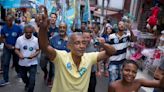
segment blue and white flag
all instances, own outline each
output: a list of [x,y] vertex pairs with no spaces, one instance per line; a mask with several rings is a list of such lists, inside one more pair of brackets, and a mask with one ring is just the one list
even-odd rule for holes
[[90,8],[90,4],[89,0],[85,0],[85,7],[83,15],[83,20],[81,21],[86,22],[87,22],[91,20],[91,15]]
[[81,0],[80,0],[78,1],[77,2],[77,10],[76,14],[77,12],[75,23],[75,27],[78,29],[82,28],[81,27],[81,21],[80,8]]
[[0,4],[5,8],[33,8],[35,7],[34,3],[35,4],[39,5],[44,4],[44,0],[0,0]]
[[5,8],[19,8],[21,3],[21,0],[0,0],[0,4]]

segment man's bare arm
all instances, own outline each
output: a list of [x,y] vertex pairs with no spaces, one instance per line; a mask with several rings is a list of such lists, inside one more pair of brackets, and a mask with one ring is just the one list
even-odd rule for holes
[[162,88],[163,90],[164,86],[163,87],[164,83],[164,77],[160,80],[150,80],[142,79],[138,79],[141,84],[141,86],[150,87]]
[[16,48],[15,49],[15,53],[18,55],[19,59],[24,59],[24,57],[22,53],[21,54],[20,49]]
[[105,51],[101,51],[98,55],[97,61],[99,62],[99,61],[107,59],[115,53],[116,53],[116,51],[114,47],[108,44],[103,41],[102,42],[100,38],[99,42],[100,41],[101,46],[104,50]]
[[46,10],[45,6],[40,6],[44,8],[45,12],[44,13],[46,14],[42,15],[44,14],[40,14],[39,19],[38,17],[39,21],[39,38],[38,36],[39,45],[40,49],[48,55],[51,55],[51,58],[55,58],[56,56],[56,51],[49,45],[48,36],[47,34],[50,22],[48,19],[47,12],[47,8]]
[[108,92],[115,92],[115,89],[113,85],[111,83],[108,88]]

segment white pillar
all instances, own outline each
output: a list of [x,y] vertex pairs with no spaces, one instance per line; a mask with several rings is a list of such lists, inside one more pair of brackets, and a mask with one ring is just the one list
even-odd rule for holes
[[133,15],[134,4],[134,0],[131,0],[130,9],[130,14]]
[[137,14],[136,10],[137,11],[138,0],[134,0],[134,7],[133,16],[137,17],[136,16],[136,12]]

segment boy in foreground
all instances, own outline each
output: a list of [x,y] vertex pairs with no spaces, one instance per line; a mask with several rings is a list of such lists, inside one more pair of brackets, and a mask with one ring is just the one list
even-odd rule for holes
[[160,81],[156,80],[152,80],[140,79],[135,79],[137,73],[138,67],[137,63],[131,60],[127,61],[125,61],[122,67],[122,71],[121,69],[122,75],[122,79],[120,80],[118,80],[110,84],[108,88],[108,92],[138,92],[141,86],[150,87],[154,87],[163,89],[164,87],[164,76]]

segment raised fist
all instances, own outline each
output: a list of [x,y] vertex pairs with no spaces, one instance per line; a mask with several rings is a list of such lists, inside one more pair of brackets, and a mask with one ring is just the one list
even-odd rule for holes
[[38,23],[39,28],[48,29],[50,24],[50,20],[48,18],[47,10],[45,6],[41,5],[40,7],[39,5],[39,13],[37,17],[39,18],[37,18],[38,20],[37,25]]

